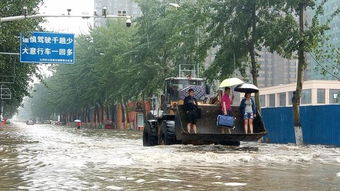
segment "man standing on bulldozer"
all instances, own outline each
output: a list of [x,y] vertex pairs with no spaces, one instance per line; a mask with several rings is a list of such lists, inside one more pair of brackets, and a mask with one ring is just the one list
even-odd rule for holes
[[184,106],[186,114],[188,121],[187,128],[189,134],[191,131],[191,127],[196,135],[197,133],[197,129],[196,124],[198,116],[198,103],[195,97],[194,96],[194,91],[193,89],[189,89],[188,92],[189,95],[185,97],[184,102]]

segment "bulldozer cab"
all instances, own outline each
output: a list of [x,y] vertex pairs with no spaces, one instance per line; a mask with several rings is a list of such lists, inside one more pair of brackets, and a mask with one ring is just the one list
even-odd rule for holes
[[164,102],[168,104],[170,104],[173,102],[181,102],[187,95],[188,90],[190,89],[194,89],[195,91],[195,98],[199,101],[203,101],[206,97],[206,95],[210,93],[209,90],[208,86],[206,86],[204,79],[200,78],[182,78],[179,77],[175,78],[168,78],[165,80],[164,93]]

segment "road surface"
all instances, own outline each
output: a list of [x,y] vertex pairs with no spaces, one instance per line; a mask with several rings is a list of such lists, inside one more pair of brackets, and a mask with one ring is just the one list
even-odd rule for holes
[[340,190],[340,148],[328,148],[324,146],[310,146],[298,147],[294,145],[285,145],[250,143],[242,143],[240,148],[210,145],[204,146],[180,145],[170,146],[142,147],[142,136],[141,132],[98,129],[77,129],[50,125],[26,125],[22,123],[16,123],[9,127],[0,129],[0,190],[132,190],[271,190],[291,190]]

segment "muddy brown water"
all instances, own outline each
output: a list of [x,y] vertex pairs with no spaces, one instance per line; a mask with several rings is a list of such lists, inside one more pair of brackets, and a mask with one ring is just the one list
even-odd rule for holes
[[78,129],[49,125],[35,125],[29,126],[22,123],[14,123],[13,126],[0,129],[0,190],[242,190],[246,191],[259,190],[340,190],[340,148],[331,148],[323,146],[304,146],[251,143],[241,143],[241,147],[237,148],[211,145],[201,146],[183,145],[148,147],[142,147],[141,132],[97,129]]

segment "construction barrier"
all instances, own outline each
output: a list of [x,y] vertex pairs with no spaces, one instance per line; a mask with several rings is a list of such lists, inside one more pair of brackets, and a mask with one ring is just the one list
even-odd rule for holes
[[[303,139],[305,144],[316,144],[333,145],[340,146],[340,124],[338,120],[340,112],[340,105],[321,105],[317,106],[300,106],[300,114],[302,126],[303,135]],[[275,108],[263,108],[262,113],[266,129],[267,129],[268,133],[264,138],[264,142],[277,143],[295,143],[295,139],[293,119],[293,111],[292,107],[279,107]]]

